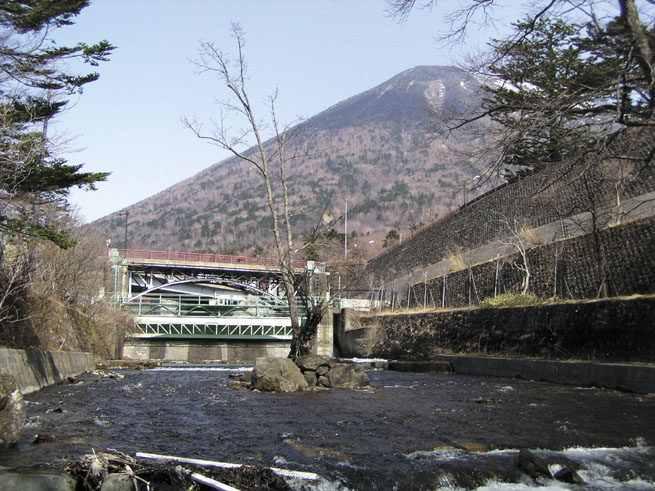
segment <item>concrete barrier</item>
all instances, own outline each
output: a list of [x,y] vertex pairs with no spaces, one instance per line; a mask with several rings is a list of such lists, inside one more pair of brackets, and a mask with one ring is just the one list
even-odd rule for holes
[[518,378],[571,385],[600,387],[623,390],[639,393],[655,393],[655,366],[642,364],[600,363],[584,361],[557,361],[526,359],[493,357],[450,355],[436,355],[433,359],[449,363],[453,368],[455,374]]
[[445,361],[389,361],[386,366],[386,369],[394,371],[420,373],[452,373],[453,369],[449,362]]
[[56,351],[22,350],[0,348],[0,372],[13,376],[16,380],[22,395],[37,391],[44,387],[62,382],[68,377],[78,375],[88,369],[93,369],[95,365],[95,359],[93,353]]

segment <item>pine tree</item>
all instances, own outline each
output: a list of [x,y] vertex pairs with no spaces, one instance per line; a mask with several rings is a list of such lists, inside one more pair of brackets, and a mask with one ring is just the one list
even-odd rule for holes
[[509,40],[493,42],[493,55],[498,61],[489,65],[487,73],[500,83],[486,85],[486,94],[483,100],[483,112],[501,125],[503,137],[499,144],[503,164],[536,167],[559,161],[567,154],[575,152],[623,126],[651,125],[653,103],[648,90],[649,81],[640,69],[638,60],[634,56],[634,41],[629,38],[620,19],[616,19],[604,26],[593,23],[579,25],[559,19],[542,18],[536,22],[532,19],[516,24],[518,35]]
[[81,92],[85,85],[98,79],[99,75],[95,72],[76,74],[62,68],[62,61],[79,60],[93,67],[106,60],[113,48],[106,40],[93,45],[79,43],[73,46],[58,46],[49,36],[50,30],[73,24],[73,18],[89,4],[89,0],[0,0],[0,234],[12,236],[19,234],[51,240],[64,248],[73,244],[67,233],[48,221],[40,218],[40,208],[48,204],[63,205],[70,189],[76,187],[93,189],[96,182],[105,180],[109,173],[81,173],[82,164],[72,165],[52,155],[52,146],[47,134],[48,122],[64,108],[68,97]]

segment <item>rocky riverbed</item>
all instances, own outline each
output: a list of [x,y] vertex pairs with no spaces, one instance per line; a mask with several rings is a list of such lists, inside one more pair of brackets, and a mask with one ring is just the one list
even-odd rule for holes
[[[285,479],[290,488],[352,489],[523,488],[545,484],[570,490],[572,485],[531,474],[519,464],[519,449],[528,448],[554,474],[566,467],[571,469],[593,489],[646,489],[655,484],[655,398],[614,391],[563,386],[520,380],[376,371],[368,372],[370,386],[360,389],[339,389],[278,394],[229,389],[228,371],[146,370],[121,373],[125,378],[90,378],[71,385],[51,387],[27,396],[28,424],[18,444],[0,455],[0,465],[10,468],[40,467],[54,471],[86,455],[121,454],[145,464],[136,454],[142,452],[301,471],[321,475],[321,482],[308,485]],[[44,437],[35,443],[35,434]]]

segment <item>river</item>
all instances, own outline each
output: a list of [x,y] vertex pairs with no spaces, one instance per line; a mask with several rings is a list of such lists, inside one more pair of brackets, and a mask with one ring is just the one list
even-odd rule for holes
[[[0,455],[0,466],[51,465],[58,460],[110,448],[130,454],[147,452],[246,464],[258,464],[315,472],[324,477],[319,489],[526,489],[545,483],[553,489],[575,489],[571,486],[553,481],[536,483],[517,468],[517,453],[522,446],[533,450],[555,470],[564,465],[576,468],[591,489],[651,489],[655,482],[655,397],[608,390],[565,386],[514,379],[501,379],[452,375],[368,371],[372,386],[363,390],[337,390],[288,394],[268,394],[228,388],[228,370],[183,370],[123,371],[124,379],[87,380],[82,383],[50,387],[24,397],[28,405],[28,424],[18,445]],[[54,435],[55,441],[32,444],[36,433]]]

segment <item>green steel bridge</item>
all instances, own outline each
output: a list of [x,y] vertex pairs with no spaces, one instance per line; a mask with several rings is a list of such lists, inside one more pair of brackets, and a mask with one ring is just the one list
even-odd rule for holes
[[[134,325],[128,332],[128,337],[137,338],[239,340],[290,340],[292,336],[288,305],[277,261],[265,258],[209,254],[138,250],[112,249],[110,253],[115,273],[115,289],[118,303],[134,314]],[[308,261],[299,261],[294,265],[299,273],[325,274],[324,265]]]

